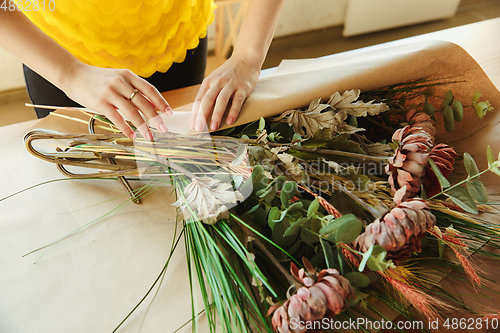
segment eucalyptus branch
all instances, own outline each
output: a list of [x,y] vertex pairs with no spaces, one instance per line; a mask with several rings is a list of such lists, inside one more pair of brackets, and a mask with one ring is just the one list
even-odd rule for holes
[[491,171],[491,165],[489,168],[473,176],[474,177],[469,176],[465,179],[456,184],[445,189],[431,197],[426,200],[431,200],[439,196],[440,195],[444,194],[450,190],[459,186],[467,182],[472,179],[477,178],[485,173],[489,171]]

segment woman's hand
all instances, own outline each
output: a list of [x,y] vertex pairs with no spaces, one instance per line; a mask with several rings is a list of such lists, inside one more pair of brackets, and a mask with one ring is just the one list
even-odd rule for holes
[[92,110],[103,113],[110,120],[128,137],[135,139],[135,133],[118,112],[117,109],[126,116],[146,139],[152,140],[153,136],[141,115],[148,119],[151,125],[163,132],[168,131],[167,127],[157,112],[172,114],[171,108],[155,87],[150,84],[127,69],[111,69],[94,67],[80,63],[68,72],[63,89],[70,98]]
[[221,66],[205,78],[196,97],[192,110],[190,121],[190,128],[199,131],[203,130],[210,114],[212,113],[211,123],[207,124],[210,130],[216,130],[220,127],[223,116],[228,106],[230,106],[226,121],[227,124],[232,124],[237,118],[243,103],[253,90],[259,77],[261,64],[257,61],[252,61],[248,59],[232,56]]
[[194,102],[190,122],[190,128],[202,131],[210,114],[213,109],[212,120],[208,126],[210,130],[217,130],[220,125],[227,106],[231,105],[225,122],[230,125],[235,121],[245,100],[254,88],[256,84],[274,32],[284,0],[249,0],[240,31],[231,57],[220,67],[208,76],[203,82]]

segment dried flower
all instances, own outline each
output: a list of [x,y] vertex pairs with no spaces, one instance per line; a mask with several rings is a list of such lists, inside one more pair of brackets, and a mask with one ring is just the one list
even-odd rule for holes
[[354,242],[354,247],[365,253],[372,245],[379,245],[383,247],[387,250],[387,258],[396,261],[404,260],[410,257],[413,252],[421,252],[421,246],[420,239],[425,237],[428,229],[434,227],[436,219],[429,209],[425,201],[420,199],[411,199],[401,203],[380,219],[376,220],[367,226],[364,233],[359,236]]
[[[304,258],[303,261],[307,271],[303,268],[299,270],[295,264],[291,263],[291,274],[300,282],[300,286],[295,294],[288,299],[283,305],[271,307],[269,313],[274,312],[272,319],[273,330],[282,333],[302,333],[307,331],[306,327],[309,322],[313,328],[313,322],[332,317],[344,311],[350,304],[350,300],[356,297],[354,290],[347,279],[340,275],[338,271],[334,269],[326,269],[317,273],[308,260]],[[306,325],[292,329],[289,324],[300,321],[306,323]]]
[[428,115],[424,113],[417,113],[410,111],[407,115],[410,125],[396,131],[393,135],[392,139],[399,144],[393,156],[389,160],[389,165],[386,166],[386,171],[389,176],[389,181],[393,194],[405,186],[407,188],[406,193],[403,199],[411,198],[417,195],[422,185],[429,154],[432,150],[435,130]]
[[230,183],[223,183],[216,179],[205,177],[200,178],[194,178],[190,184],[184,190],[185,197],[182,197],[177,201],[173,205],[179,208],[181,214],[181,218],[187,219],[192,216],[191,212],[196,212],[196,216],[199,220],[203,220],[205,223],[212,224],[216,223],[218,219],[223,218],[225,214],[227,215],[229,207],[228,206],[244,200],[243,196],[239,191],[235,191]]
[[[453,167],[457,154],[454,149],[447,145],[442,143],[433,147],[429,155],[429,156],[436,164],[439,168],[444,177],[447,178],[453,170]],[[425,175],[423,180],[423,184],[427,197],[431,197],[435,195],[441,191],[439,183],[435,174],[431,168],[428,164],[425,170]]]

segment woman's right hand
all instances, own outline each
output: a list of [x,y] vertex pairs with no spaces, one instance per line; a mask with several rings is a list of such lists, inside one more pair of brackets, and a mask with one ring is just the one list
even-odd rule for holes
[[64,92],[72,99],[90,109],[104,114],[112,122],[129,138],[135,139],[135,133],[118,111],[125,115],[146,139],[153,140],[153,135],[145,123],[141,114],[149,121],[152,126],[163,132],[168,132],[167,127],[158,113],[172,114],[171,108],[155,87],[143,79],[126,69],[101,68],[79,63],[67,73],[63,87]]

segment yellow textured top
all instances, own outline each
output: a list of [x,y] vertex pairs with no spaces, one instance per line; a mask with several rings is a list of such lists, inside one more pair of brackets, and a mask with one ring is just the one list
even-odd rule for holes
[[84,63],[100,67],[126,68],[143,77],[150,77],[155,71],[166,72],[174,62],[184,62],[186,50],[196,48],[200,39],[206,36],[207,26],[214,20],[213,0],[147,0],[143,1],[129,0],[56,0],[51,12],[48,7],[33,11],[24,11],[25,15],[42,30]]

